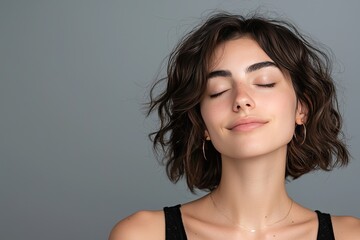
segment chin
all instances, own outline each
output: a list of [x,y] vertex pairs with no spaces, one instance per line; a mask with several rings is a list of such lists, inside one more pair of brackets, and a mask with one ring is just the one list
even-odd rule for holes
[[[252,158],[263,157],[267,155],[271,155],[276,154],[281,154],[286,155],[283,157],[286,157],[287,146],[287,142],[283,142],[285,143],[278,144],[274,144],[266,146],[266,144],[245,144],[241,146],[243,147],[234,147],[233,148],[223,152],[227,152],[227,154],[222,155],[233,159],[247,159]],[[233,150],[236,149],[235,151]]]

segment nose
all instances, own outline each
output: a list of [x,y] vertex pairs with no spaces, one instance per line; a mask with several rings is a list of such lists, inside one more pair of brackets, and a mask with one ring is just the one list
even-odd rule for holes
[[234,100],[233,107],[233,111],[235,112],[239,112],[240,110],[240,109],[244,111],[248,111],[254,108],[255,107],[255,103],[249,93],[249,90],[243,89],[245,88],[241,89],[237,88],[236,93]]

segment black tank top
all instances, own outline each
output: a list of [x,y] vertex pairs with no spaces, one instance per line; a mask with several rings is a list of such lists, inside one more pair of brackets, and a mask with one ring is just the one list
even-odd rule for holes
[[[180,207],[182,205],[178,205],[171,207],[165,207],[164,210],[165,215],[166,235],[166,240],[187,240],[187,238],[182,220],[181,216]],[[322,213],[319,211],[314,211],[317,213],[319,224],[317,238],[317,240],[335,240],[332,225],[330,214]]]

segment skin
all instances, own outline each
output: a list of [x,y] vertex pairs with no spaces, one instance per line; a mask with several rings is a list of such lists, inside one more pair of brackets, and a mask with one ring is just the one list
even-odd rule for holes
[[[285,186],[285,172],[287,145],[292,139],[295,125],[305,123],[307,110],[297,101],[291,81],[286,73],[281,71],[258,45],[254,40],[244,37],[226,42],[217,48],[214,54],[206,91],[201,102],[201,113],[207,129],[204,133],[222,155],[222,177],[219,186],[211,193],[197,200],[182,205],[181,210],[186,233],[189,240],[234,239],[258,239],[299,240],[317,239],[318,221],[316,213],[292,201],[287,194]],[[110,234],[109,240],[155,239],[165,239],[165,227],[163,211],[140,211],[119,222]],[[331,216],[336,239],[357,239],[360,235],[360,220],[352,217],[343,217]],[[255,233],[249,230],[256,229]]]

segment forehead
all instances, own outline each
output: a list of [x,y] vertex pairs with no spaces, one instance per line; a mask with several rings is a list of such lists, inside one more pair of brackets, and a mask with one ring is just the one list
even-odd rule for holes
[[240,38],[229,40],[219,44],[214,50],[213,54],[210,59],[209,71],[224,67],[228,65],[236,64],[239,66],[245,65],[250,65],[255,62],[268,61],[272,61],[270,57],[263,50],[256,41],[249,37],[240,37]]

